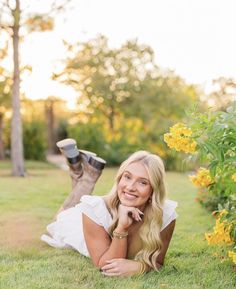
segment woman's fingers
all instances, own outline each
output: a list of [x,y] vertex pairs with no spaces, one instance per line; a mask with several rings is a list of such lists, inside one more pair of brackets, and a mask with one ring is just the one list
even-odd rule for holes
[[110,260],[106,260],[106,262],[107,264],[102,267],[101,266],[101,270],[109,270],[113,268],[117,267],[118,262],[117,264],[116,260],[117,261],[116,259],[112,259]]
[[102,267],[101,270],[101,274],[108,277],[116,276],[120,276],[124,277],[126,276],[130,276],[134,275],[137,270],[136,271],[137,262],[135,261],[129,260],[122,258],[113,258],[115,259],[107,260],[106,262],[107,264]]
[[120,204],[119,207],[118,211],[119,221],[119,225],[122,226],[127,229],[133,222],[133,221],[140,222],[142,219],[143,213],[138,208],[125,206]]
[[101,273],[108,276],[115,275],[113,274],[117,275],[121,272],[119,272],[119,267],[117,262],[112,260],[109,260],[105,261],[109,264],[103,266],[101,269],[102,272]]
[[142,212],[138,209],[136,208],[134,208],[128,212],[128,216],[131,218],[132,218],[137,221],[141,221],[142,219],[143,214],[144,216],[143,212]]
[[140,215],[144,215],[144,213],[140,210],[137,208],[138,211]]
[[103,271],[105,270],[109,270],[115,267],[114,266],[113,264],[109,264],[104,266],[100,269]]

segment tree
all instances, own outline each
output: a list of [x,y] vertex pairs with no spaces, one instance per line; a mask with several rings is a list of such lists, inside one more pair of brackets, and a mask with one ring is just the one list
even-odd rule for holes
[[66,106],[65,101],[56,97],[51,96],[44,100],[45,117],[46,125],[46,130],[47,150],[47,154],[54,154],[58,152],[58,148],[55,146],[57,140],[58,142],[58,131],[60,128],[58,123],[56,122],[61,122],[62,120],[63,113],[58,113],[60,112],[60,108],[62,105],[65,115],[66,111],[65,106]]
[[[10,106],[10,93],[11,89],[12,81],[10,74],[3,65],[0,65],[0,159],[4,159],[5,155],[4,150],[3,131],[4,125],[4,121],[5,113],[9,110]],[[3,60],[7,55],[7,50],[8,46],[6,42],[6,44],[4,47],[0,48],[0,59]]]
[[148,46],[138,44],[136,40],[129,41],[120,48],[114,49],[109,49],[107,37],[99,36],[87,42],[81,43],[80,42],[74,45],[67,45],[68,55],[65,61],[65,69],[60,73],[54,75],[54,79],[59,80],[74,87],[80,94],[79,102],[85,104],[91,115],[99,117],[105,117],[111,132],[115,132],[115,121],[122,112],[124,101],[140,91],[141,83],[148,73],[153,69],[154,65],[153,59],[154,57],[152,49]]
[[12,40],[13,54],[13,62],[14,66],[13,71],[12,103],[12,111],[11,136],[11,149],[12,171],[13,176],[25,176],[23,144],[22,129],[22,123],[20,109],[20,74],[19,51],[19,47],[21,35],[20,31],[23,25],[28,26],[29,31],[42,31],[51,30],[53,27],[53,20],[52,16],[55,11],[61,11],[64,7],[64,5],[70,1],[52,1],[48,13],[41,14],[37,14],[30,12],[30,4],[36,4],[31,1],[23,2],[24,7],[22,9],[20,0],[11,1],[5,0],[1,0],[0,5],[0,9],[2,12],[0,20],[0,27],[6,31],[8,31]]
[[68,51],[68,55],[65,60],[65,67],[63,71],[54,75],[54,78],[74,87],[80,93],[79,102],[84,104],[87,109],[87,113],[101,118],[105,117],[111,131],[113,131],[115,126],[115,120],[119,119],[119,115],[124,115],[128,117],[139,117],[145,122],[150,122],[155,118],[156,122],[169,121],[168,125],[185,115],[184,110],[192,104],[197,98],[196,87],[186,84],[182,78],[169,71],[163,71],[154,63],[154,54],[150,46],[138,44],[136,40],[129,41],[119,48],[115,49],[109,49],[107,37],[100,36],[87,42],[70,45],[66,43]]
[[5,114],[9,108],[10,106],[10,95],[11,83],[11,79],[5,68],[0,66],[0,159],[4,159],[5,155],[4,150],[3,131],[4,125],[4,118]]
[[[37,150],[37,145],[42,156],[48,154],[54,154],[59,152],[57,147],[55,143],[59,140],[67,137],[66,130],[68,121],[74,114],[66,107],[66,103],[63,99],[51,96],[46,99],[42,99],[34,100],[26,98],[22,98],[22,114],[24,138],[24,150],[26,160],[30,157],[32,159],[43,159],[36,154]],[[26,146],[35,143],[35,148],[30,148]],[[43,147],[46,150],[47,147],[47,151],[42,152]],[[32,139],[25,139],[25,138],[29,137]]]
[[236,101],[236,80],[232,78],[230,78],[220,77],[220,78],[212,80],[212,90],[206,97],[205,101],[207,104],[207,106],[211,106],[214,110],[220,110],[225,111],[228,106],[234,101]]
[[141,117],[144,121],[149,123],[151,120],[155,118],[156,123],[166,122],[168,120],[170,124],[177,120],[182,118],[185,114],[185,109],[191,106],[193,102],[197,100],[197,89],[192,85],[187,85],[183,79],[172,72],[168,70],[165,74],[161,72],[157,75],[153,76],[149,75],[142,81],[140,89],[140,93],[135,94],[135,100],[131,99],[127,99],[126,106],[126,115],[131,115],[135,112],[136,116]]

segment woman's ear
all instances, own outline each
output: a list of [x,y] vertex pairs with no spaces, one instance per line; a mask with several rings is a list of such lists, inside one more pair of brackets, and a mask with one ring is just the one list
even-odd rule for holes
[[152,201],[153,193],[152,193],[148,200],[148,203],[152,203]]

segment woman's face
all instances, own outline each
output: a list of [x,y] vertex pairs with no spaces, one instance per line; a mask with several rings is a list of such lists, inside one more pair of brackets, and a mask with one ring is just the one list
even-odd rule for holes
[[139,208],[140,210],[144,209],[146,203],[149,199],[152,193],[152,189],[147,171],[143,164],[139,162],[129,164],[126,169],[123,173],[117,187],[118,196],[122,205]]

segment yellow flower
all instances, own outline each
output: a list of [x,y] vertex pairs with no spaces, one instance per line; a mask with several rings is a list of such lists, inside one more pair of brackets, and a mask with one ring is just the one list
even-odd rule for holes
[[231,176],[233,177],[231,177],[234,182],[236,182],[236,172]]
[[236,264],[236,252],[232,251],[228,251],[228,255],[231,259],[232,258],[234,264]]
[[185,126],[186,125],[182,123],[178,123],[176,124],[170,128],[170,133],[168,133],[164,134],[164,140],[171,149],[175,149],[177,151],[182,151],[186,153],[193,153],[196,151],[196,147],[197,145],[196,141],[189,137],[192,135],[192,130],[189,128]]
[[227,213],[227,211],[226,210],[222,210],[219,215],[216,221],[216,223],[213,229],[213,233],[205,233],[205,237],[209,245],[213,245],[222,243],[231,244],[229,245],[233,244],[233,240],[231,238],[230,234],[232,227],[231,225],[227,225],[224,221],[222,223],[221,220],[220,220],[223,215]]
[[197,175],[193,176],[189,176],[189,178],[195,186],[200,187],[206,187],[213,183],[213,181],[210,175],[210,173],[208,169],[201,167],[200,167],[197,173]]
[[225,209],[224,209],[220,211],[219,218],[223,217],[222,216],[227,214],[229,212]]
[[186,127],[186,125],[182,123],[176,123],[175,125],[170,128],[170,133],[174,135],[185,136],[191,136],[192,134],[192,132],[190,128]]

